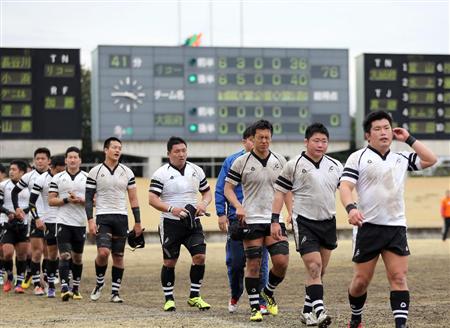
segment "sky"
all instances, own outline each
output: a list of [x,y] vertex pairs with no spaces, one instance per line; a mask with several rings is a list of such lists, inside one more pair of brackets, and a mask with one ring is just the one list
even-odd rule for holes
[[[386,1],[380,0],[290,1],[282,0],[272,1],[228,0],[181,1],[117,0],[113,1],[99,0],[0,0],[0,47],[80,48],[82,65],[89,68],[91,51],[99,45],[149,45],[172,46],[180,45],[186,37],[195,33],[203,33],[202,46],[286,47],[291,48],[349,48],[350,76],[354,77],[354,58],[363,52],[445,54],[450,54],[449,9],[449,0],[437,0],[415,1],[408,0]],[[350,88],[354,88],[354,78],[350,79]]]

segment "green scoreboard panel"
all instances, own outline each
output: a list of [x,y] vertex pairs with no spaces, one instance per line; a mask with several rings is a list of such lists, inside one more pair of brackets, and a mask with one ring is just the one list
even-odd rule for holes
[[79,50],[71,49],[34,49],[12,48],[0,48],[0,139],[81,139],[81,112],[80,103],[81,99],[80,68]]
[[391,113],[395,126],[403,127],[407,129],[414,135],[422,139],[450,139],[450,55],[419,55],[397,54],[365,54],[358,57],[358,69],[363,76],[359,85],[363,89],[358,92],[362,101],[365,115],[374,110],[384,110]]
[[173,135],[185,137],[189,140],[201,140],[214,141],[239,140],[246,127],[259,119],[267,119],[274,124],[274,140],[303,140],[306,127],[313,122],[321,122],[329,128],[331,139],[335,141],[350,141],[350,131],[348,79],[348,51],[336,49],[299,49],[188,47],[156,47],[100,46],[93,52],[93,74],[92,78],[93,114],[92,133],[94,140],[101,140],[115,134],[126,140],[164,140]]

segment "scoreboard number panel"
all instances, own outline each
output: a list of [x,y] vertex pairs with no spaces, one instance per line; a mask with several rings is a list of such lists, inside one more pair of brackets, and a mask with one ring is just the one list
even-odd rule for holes
[[394,125],[408,129],[412,134],[421,139],[438,140],[450,140],[450,55],[423,55],[401,54],[365,54],[358,57],[358,68],[363,74],[363,90],[357,94],[363,95],[364,115],[376,110],[385,110],[392,114]]
[[76,49],[36,49],[14,48],[0,48],[0,138],[5,139],[81,139],[81,111],[80,52]]
[[99,46],[93,53],[93,87],[94,93],[92,134],[96,140],[101,140],[115,133],[125,140],[149,141],[154,140],[165,140],[175,132],[190,140],[221,141],[240,140],[245,127],[260,119],[268,119],[274,126],[274,140],[285,141],[303,141],[306,127],[317,120],[329,127],[333,141],[350,141],[350,127],[348,80],[348,51],[343,49],[292,49],[274,48],[166,47]]

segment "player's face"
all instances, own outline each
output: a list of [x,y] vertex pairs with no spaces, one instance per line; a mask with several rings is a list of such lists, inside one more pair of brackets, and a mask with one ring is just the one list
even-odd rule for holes
[[41,172],[48,170],[49,164],[50,164],[50,160],[45,153],[38,153],[34,158],[34,165],[37,170]]
[[308,156],[309,156],[315,159],[319,159],[326,153],[328,145],[328,139],[326,135],[321,133],[314,133],[309,139],[305,139],[305,145]]
[[393,138],[393,133],[391,125],[387,119],[377,120],[372,122],[370,132],[366,133],[366,137],[370,145],[377,149],[380,148],[385,148],[390,146],[392,142]]
[[23,176],[24,172],[20,170],[18,166],[15,164],[11,164],[9,170],[9,177],[11,180],[16,182],[19,181],[22,176]]
[[268,151],[271,141],[271,133],[269,129],[257,129],[255,134],[253,138],[254,148],[257,151],[261,153],[264,152]]
[[179,168],[183,167],[186,161],[187,157],[187,148],[185,144],[184,143],[180,143],[180,144],[173,145],[170,151],[169,153],[168,151],[168,156],[171,164]]
[[64,171],[65,167],[66,166],[58,165],[54,167],[51,167],[51,173],[53,176],[63,171]]
[[65,162],[66,164],[68,169],[73,170],[77,170],[80,168],[81,162],[81,158],[80,158],[78,153],[76,152],[70,152],[66,155]]
[[122,146],[120,142],[116,141],[111,141],[108,148],[104,149],[105,153],[106,158],[107,158],[112,161],[119,161],[121,154]]

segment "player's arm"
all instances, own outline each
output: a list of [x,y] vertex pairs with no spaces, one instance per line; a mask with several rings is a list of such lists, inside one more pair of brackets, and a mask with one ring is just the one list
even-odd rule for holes
[[36,203],[38,199],[40,194],[41,193],[37,191],[40,187],[35,184],[29,198],[29,209],[32,216],[32,218],[35,222],[37,230],[38,229],[42,230],[46,227],[45,226],[42,220],[39,216],[36,205]]
[[160,199],[160,195],[159,195],[152,190],[150,190],[149,193],[149,205],[150,205],[159,211],[164,212],[170,213],[176,217],[180,217],[184,216],[180,213],[186,213],[186,212],[183,208],[171,206],[170,204],[164,202]]
[[4,192],[1,188],[0,191],[0,213],[3,213],[7,215],[9,220],[11,220],[15,217],[15,213],[11,211],[10,211],[4,207]]
[[437,156],[424,144],[418,140],[413,137],[406,129],[402,128],[394,128],[393,131],[396,140],[404,142],[410,146],[417,154],[420,160],[420,164],[422,169],[430,167],[437,162]]
[[293,194],[290,190],[290,192],[284,194],[284,202],[286,206],[287,211],[286,224],[287,225],[291,225],[292,223],[293,202]]
[[25,218],[25,214],[24,210],[20,208],[19,203],[18,196],[21,191],[29,185],[26,183],[21,179],[20,179],[11,192],[11,198],[15,211],[16,217],[22,220]]
[[224,192],[225,180],[228,169],[227,161],[225,160],[219,173],[216,184],[215,193],[215,200],[216,212],[218,219],[218,223],[220,231],[227,232],[228,219],[226,213],[226,198]]
[[363,222],[364,218],[362,214],[358,209],[353,199],[353,190],[355,186],[354,184],[348,181],[342,181],[341,179],[339,190],[341,202],[345,208],[348,214],[349,219],[348,222],[353,225],[361,226]]
[[206,190],[201,192],[202,196],[202,197],[201,201],[197,205],[197,214],[200,215],[205,214],[206,212],[207,206],[211,203],[212,199],[212,193],[210,188],[209,188]]
[[138,188],[134,187],[132,188],[128,188],[128,196],[135,222],[134,229],[136,236],[139,236],[142,232],[139,203],[137,193],[137,189]]
[[230,204],[236,209],[236,215],[237,219],[241,220],[245,218],[245,211],[242,205],[238,199],[236,194],[234,190],[235,189],[235,185],[227,181],[226,182],[224,188],[224,192],[225,196]]

